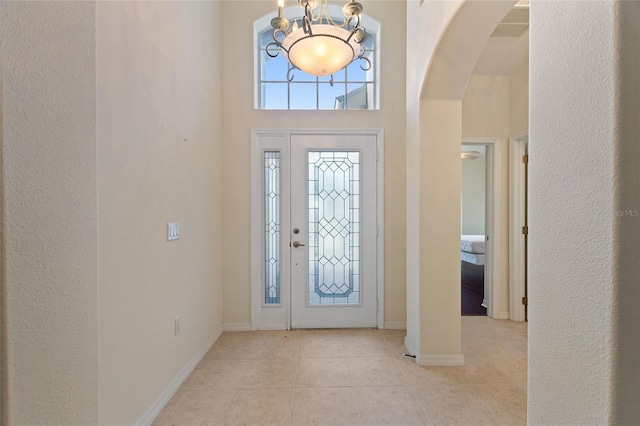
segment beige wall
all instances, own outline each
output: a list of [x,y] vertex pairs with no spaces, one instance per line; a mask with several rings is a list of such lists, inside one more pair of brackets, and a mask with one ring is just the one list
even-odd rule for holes
[[[222,326],[221,204],[220,68],[219,2],[99,2],[97,8],[97,90],[98,192],[100,284],[100,423],[105,424],[132,424],[150,407],[181,370]],[[167,222],[181,222],[181,239],[167,242]],[[174,317],[182,317],[182,332],[174,336]]]
[[[460,212],[461,174],[460,145],[454,141],[461,141],[461,101],[424,100],[420,102],[421,125],[430,130],[421,137],[422,149],[420,160],[421,175],[420,180],[421,197],[420,201],[421,241],[419,266],[422,283],[420,297],[421,307],[421,346],[417,362],[422,365],[459,365],[462,361],[461,346],[460,227]],[[452,179],[448,175],[457,177]]]
[[511,78],[507,75],[471,75],[462,101],[462,130],[463,138],[494,138],[498,140],[495,149],[499,150],[500,168],[500,179],[496,184],[495,196],[497,196],[500,209],[498,213],[502,219],[499,231],[501,240],[499,245],[502,249],[501,269],[494,272],[493,283],[496,287],[492,295],[499,295],[497,310],[492,311],[493,316],[508,318],[509,305],[508,292],[508,271],[509,201],[508,196],[509,162],[510,110],[510,96]]
[[517,136],[528,131],[529,107],[529,61],[527,56],[525,62],[522,63],[510,77],[510,132],[511,136]]
[[365,2],[364,13],[381,23],[381,102],[379,111],[262,111],[253,109],[254,89],[254,53],[252,49],[238,49],[237,46],[253,46],[253,22],[264,15],[275,13],[275,2],[223,1],[222,12],[225,17],[234,17],[223,21],[223,58],[230,58],[222,62],[224,107],[222,115],[224,211],[223,215],[224,277],[224,323],[250,324],[250,128],[384,128],[385,132],[385,286],[385,321],[406,321],[405,213],[405,50],[394,46],[403,46],[405,39],[404,22],[406,18],[405,2],[389,1]]
[[462,190],[461,197],[461,233],[464,235],[484,235],[485,231],[485,204],[486,156],[481,156],[474,160],[462,160],[461,165],[462,181],[461,186]]
[[[494,28],[515,2],[470,1],[460,2],[424,1],[409,1],[407,5],[407,50],[420,52],[418,60],[408,54],[408,69],[415,67],[413,71],[407,73],[407,152],[420,158],[420,162],[407,158],[407,176],[419,176],[419,185],[407,182],[407,199],[419,198],[420,215],[407,211],[407,245],[411,258],[407,265],[408,293],[420,302],[408,301],[407,345],[418,354],[418,363],[425,365],[460,365],[463,361],[460,342],[459,232],[460,228],[460,142],[462,138],[462,98],[477,57]],[[437,176],[440,188],[434,188],[432,176]],[[454,145],[455,149],[444,147],[446,143]],[[413,265],[416,261],[420,266],[419,270]]]
[[410,52],[420,52],[420,54],[407,55],[406,92],[406,194],[407,201],[406,220],[407,260],[406,264],[407,278],[407,335],[405,342],[408,350],[414,354],[419,354],[426,339],[421,338],[424,329],[421,325],[427,313],[422,307],[422,296],[425,292],[422,287],[421,265],[422,249],[421,232],[423,224],[421,220],[421,188],[422,184],[421,173],[422,150],[421,131],[421,94],[427,70],[441,34],[462,1],[421,2],[417,0],[409,0],[407,4],[407,32],[405,36],[406,50]]
[[2,238],[2,389],[2,423],[21,425],[48,424],[96,424],[98,420],[98,246],[97,223],[95,119],[95,4],[91,2],[4,2],[0,5],[2,50],[2,169],[3,173]]

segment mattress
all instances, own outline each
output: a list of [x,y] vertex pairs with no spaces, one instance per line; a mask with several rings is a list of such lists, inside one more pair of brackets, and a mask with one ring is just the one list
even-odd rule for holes
[[484,265],[485,263],[485,255],[483,254],[477,254],[461,251],[461,260],[470,263],[478,265]]
[[469,253],[478,254],[485,254],[486,239],[484,235],[461,235],[461,251]]

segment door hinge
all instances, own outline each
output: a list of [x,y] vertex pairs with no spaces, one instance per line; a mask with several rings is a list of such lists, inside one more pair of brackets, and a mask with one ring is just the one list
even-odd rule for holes
[[527,304],[528,306],[528,297],[522,297],[522,304],[526,306]]
[[522,156],[522,163],[527,164],[529,163],[529,155],[527,154]]
[[523,226],[522,229],[522,234],[524,235],[528,235],[528,226]]

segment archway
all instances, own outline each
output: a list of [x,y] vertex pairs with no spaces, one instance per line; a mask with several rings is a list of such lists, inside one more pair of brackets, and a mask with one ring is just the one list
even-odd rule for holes
[[[465,0],[456,7],[426,1],[414,11],[408,10],[408,16],[413,13],[419,16],[408,24],[416,24],[417,39],[425,44],[434,41],[433,34],[427,36],[430,26],[421,24],[420,20],[428,21],[430,15],[439,14],[447,24],[437,38],[431,56],[417,72],[422,76],[419,99],[413,92],[415,82],[410,75],[407,80],[408,110],[407,143],[407,259],[407,348],[416,355],[418,365],[465,365],[461,350],[459,231],[461,173],[460,164],[460,143],[462,136],[462,97],[477,58],[495,27],[515,4],[515,0],[501,2]],[[408,113],[414,106],[417,111],[411,118]]]

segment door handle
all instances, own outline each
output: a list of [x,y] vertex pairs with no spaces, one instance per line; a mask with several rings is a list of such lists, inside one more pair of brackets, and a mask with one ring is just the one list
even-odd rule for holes
[[297,241],[294,241],[293,243],[293,247],[297,248],[298,247],[305,246],[305,244],[303,244]]

